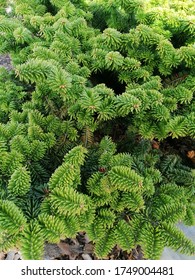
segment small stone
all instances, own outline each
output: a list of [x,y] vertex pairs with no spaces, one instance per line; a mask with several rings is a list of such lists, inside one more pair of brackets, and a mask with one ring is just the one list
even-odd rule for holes
[[91,256],[88,254],[82,254],[83,261],[84,260],[92,260]]
[[14,260],[14,259],[16,252],[17,251],[13,250],[8,252],[5,260]]
[[47,260],[52,260],[58,258],[60,258],[62,254],[62,250],[55,244],[47,243],[46,245],[45,243],[44,255],[44,259]]
[[17,252],[14,257],[14,260],[21,260],[22,259],[20,254],[18,253],[20,252]]

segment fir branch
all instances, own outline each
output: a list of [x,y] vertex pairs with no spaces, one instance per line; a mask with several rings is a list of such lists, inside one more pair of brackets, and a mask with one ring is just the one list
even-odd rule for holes
[[125,191],[134,191],[132,192],[140,191],[142,187],[142,177],[137,174],[136,173],[136,172],[127,167],[118,166],[114,166],[109,173],[109,178],[111,182],[117,189]]
[[111,229],[107,231],[101,236],[101,239],[98,239],[96,242],[95,246],[94,251],[97,256],[97,257],[102,258],[106,257],[113,247],[114,247],[115,243],[115,235],[113,229]]
[[192,241],[185,236],[184,233],[175,226],[171,224],[167,223],[163,223],[162,228],[164,233],[163,235],[165,239],[167,246],[177,251],[179,250],[179,252],[187,255],[191,255],[195,254],[195,246]]
[[10,193],[15,195],[15,196],[19,195],[23,195],[27,193],[30,189],[30,185],[31,179],[29,173],[26,169],[27,168],[22,167],[17,169],[16,169],[14,173],[12,175],[9,181],[8,186],[8,190]]
[[11,234],[15,234],[18,233],[23,230],[24,225],[25,227],[26,221],[26,220],[22,212],[12,201],[6,200],[1,200],[0,203],[0,228],[7,231]]
[[27,260],[35,260],[42,259],[43,257],[44,241],[44,237],[42,233],[41,228],[37,221],[38,220],[32,220],[24,229],[23,234],[21,238],[21,249],[22,257]]
[[132,248],[134,247],[135,243],[134,237],[132,233],[130,225],[128,225],[128,223],[123,220],[119,221],[115,228],[116,239],[119,246],[124,250],[131,251]]

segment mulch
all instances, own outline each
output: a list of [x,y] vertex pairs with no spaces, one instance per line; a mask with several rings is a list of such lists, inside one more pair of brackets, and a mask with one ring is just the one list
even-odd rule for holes
[[[60,257],[56,258],[61,260],[65,259],[70,260],[99,260],[100,258],[97,257],[94,253],[94,246],[93,242],[90,241],[86,233],[85,232],[81,232],[79,233],[78,233],[75,239],[70,239],[68,238],[64,240],[57,244],[61,251],[61,253]],[[107,260],[142,260],[144,259],[142,251],[140,246],[136,246],[138,247],[129,251],[131,252],[123,251],[117,244],[108,255],[107,257],[101,259]]]

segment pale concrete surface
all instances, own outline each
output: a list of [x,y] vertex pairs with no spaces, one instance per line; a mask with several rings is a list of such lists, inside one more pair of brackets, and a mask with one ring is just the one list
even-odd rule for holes
[[[176,252],[169,248],[165,248],[161,257],[161,260],[195,260],[195,255],[193,256],[187,256]],[[188,238],[190,238],[195,244],[195,226],[188,227],[182,224],[179,224],[178,226],[185,234]]]

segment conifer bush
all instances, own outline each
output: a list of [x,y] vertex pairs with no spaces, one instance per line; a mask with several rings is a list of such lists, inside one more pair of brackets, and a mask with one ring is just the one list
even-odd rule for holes
[[165,246],[189,255],[195,254],[195,245],[177,228],[177,223],[181,221],[188,226],[195,225],[195,174],[193,169],[185,164],[179,155],[164,151],[152,145],[152,141],[165,141],[169,139],[188,137],[194,142],[195,132],[195,101],[194,97],[195,83],[195,7],[193,1],[129,0],[72,1],[66,0],[16,0],[11,3],[12,11],[7,15],[5,11],[6,1],[1,1],[0,18],[0,54],[10,54],[14,69],[8,73],[4,68],[0,68],[0,250],[7,250],[15,246],[19,247],[24,259],[42,259],[45,242],[57,243],[61,239],[74,237],[80,231],[86,232],[95,245],[94,251],[98,258],[105,258],[115,245],[129,252],[140,244],[146,259],[159,259]]

